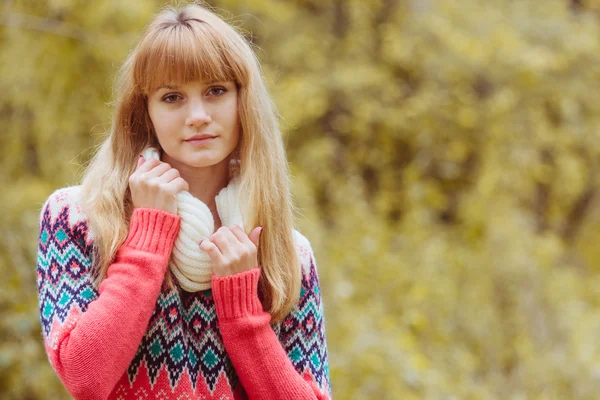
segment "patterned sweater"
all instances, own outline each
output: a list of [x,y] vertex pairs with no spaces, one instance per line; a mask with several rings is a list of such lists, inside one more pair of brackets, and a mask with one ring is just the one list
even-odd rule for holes
[[180,216],[159,210],[139,208],[134,210],[127,238],[118,251],[105,279],[97,289],[92,285],[93,235],[80,205],[81,186],[61,188],[50,195],[41,210],[37,265],[38,300],[44,345],[51,365],[70,394],[79,399],[330,399],[331,393],[323,307],[316,264],[309,241],[294,229],[294,239],[303,270],[299,304],[278,324],[271,324],[269,314],[262,309],[257,288],[260,272],[258,268],[222,278],[213,276],[212,289],[193,293],[168,288],[164,282],[171,250],[179,229]]

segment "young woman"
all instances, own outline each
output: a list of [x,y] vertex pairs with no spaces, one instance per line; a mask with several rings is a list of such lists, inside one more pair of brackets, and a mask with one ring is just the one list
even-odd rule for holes
[[293,228],[294,211],[289,188],[289,170],[274,108],[263,82],[260,67],[248,42],[230,25],[204,7],[192,3],[182,8],[167,8],[156,16],[120,70],[112,129],[86,170],[81,185],[59,189],[49,196],[41,211],[37,269],[39,307],[45,347],[51,364],[67,390],[77,399],[331,399],[324,317],[316,265],[309,241]]

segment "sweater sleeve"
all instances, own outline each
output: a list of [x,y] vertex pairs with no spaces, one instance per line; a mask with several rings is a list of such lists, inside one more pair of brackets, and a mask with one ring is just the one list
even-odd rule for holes
[[160,291],[173,243],[179,228],[179,216],[155,209],[135,209],[131,218],[128,236],[119,249],[97,291],[92,284],[92,251],[87,239],[87,221],[73,216],[80,210],[74,204],[60,204],[50,195],[42,210],[38,245],[37,266],[38,301],[45,347],[50,363],[67,390],[76,399],[106,399],[129,365],[142,339]]
[[222,337],[226,350],[250,400],[275,399],[279,400],[330,399],[331,387],[329,381],[328,361],[325,331],[325,322],[316,265],[309,246],[310,257],[306,261],[310,265],[303,265],[302,287],[299,304],[281,323],[281,333],[279,339],[270,326],[271,315],[264,311],[258,297],[258,281],[261,269],[257,268],[242,273],[220,278],[213,275],[213,294]]

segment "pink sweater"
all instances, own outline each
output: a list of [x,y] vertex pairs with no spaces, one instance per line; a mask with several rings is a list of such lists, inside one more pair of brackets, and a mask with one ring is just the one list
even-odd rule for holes
[[308,241],[295,232],[299,242],[298,253],[303,265],[303,279],[300,303],[281,324],[271,327],[269,314],[262,309],[257,290],[260,272],[258,268],[223,278],[213,276],[211,290],[191,294],[169,289],[163,283],[172,247],[179,229],[180,216],[153,209],[134,209],[128,236],[119,250],[97,292],[91,284],[92,236],[78,202],[79,186],[58,190],[50,196],[42,210],[37,265],[39,306],[45,346],[51,364],[66,388],[77,399],[296,399],[330,399],[330,388],[323,311],[313,254]]

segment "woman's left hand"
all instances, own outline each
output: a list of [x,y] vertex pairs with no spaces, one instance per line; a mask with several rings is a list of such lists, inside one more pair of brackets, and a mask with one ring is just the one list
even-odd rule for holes
[[235,225],[230,228],[223,226],[219,229],[207,239],[200,242],[200,248],[208,254],[211,260],[216,277],[223,277],[243,272],[258,267],[258,263],[257,259],[260,234],[262,233],[262,227],[256,227],[248,236],[239,225]]

